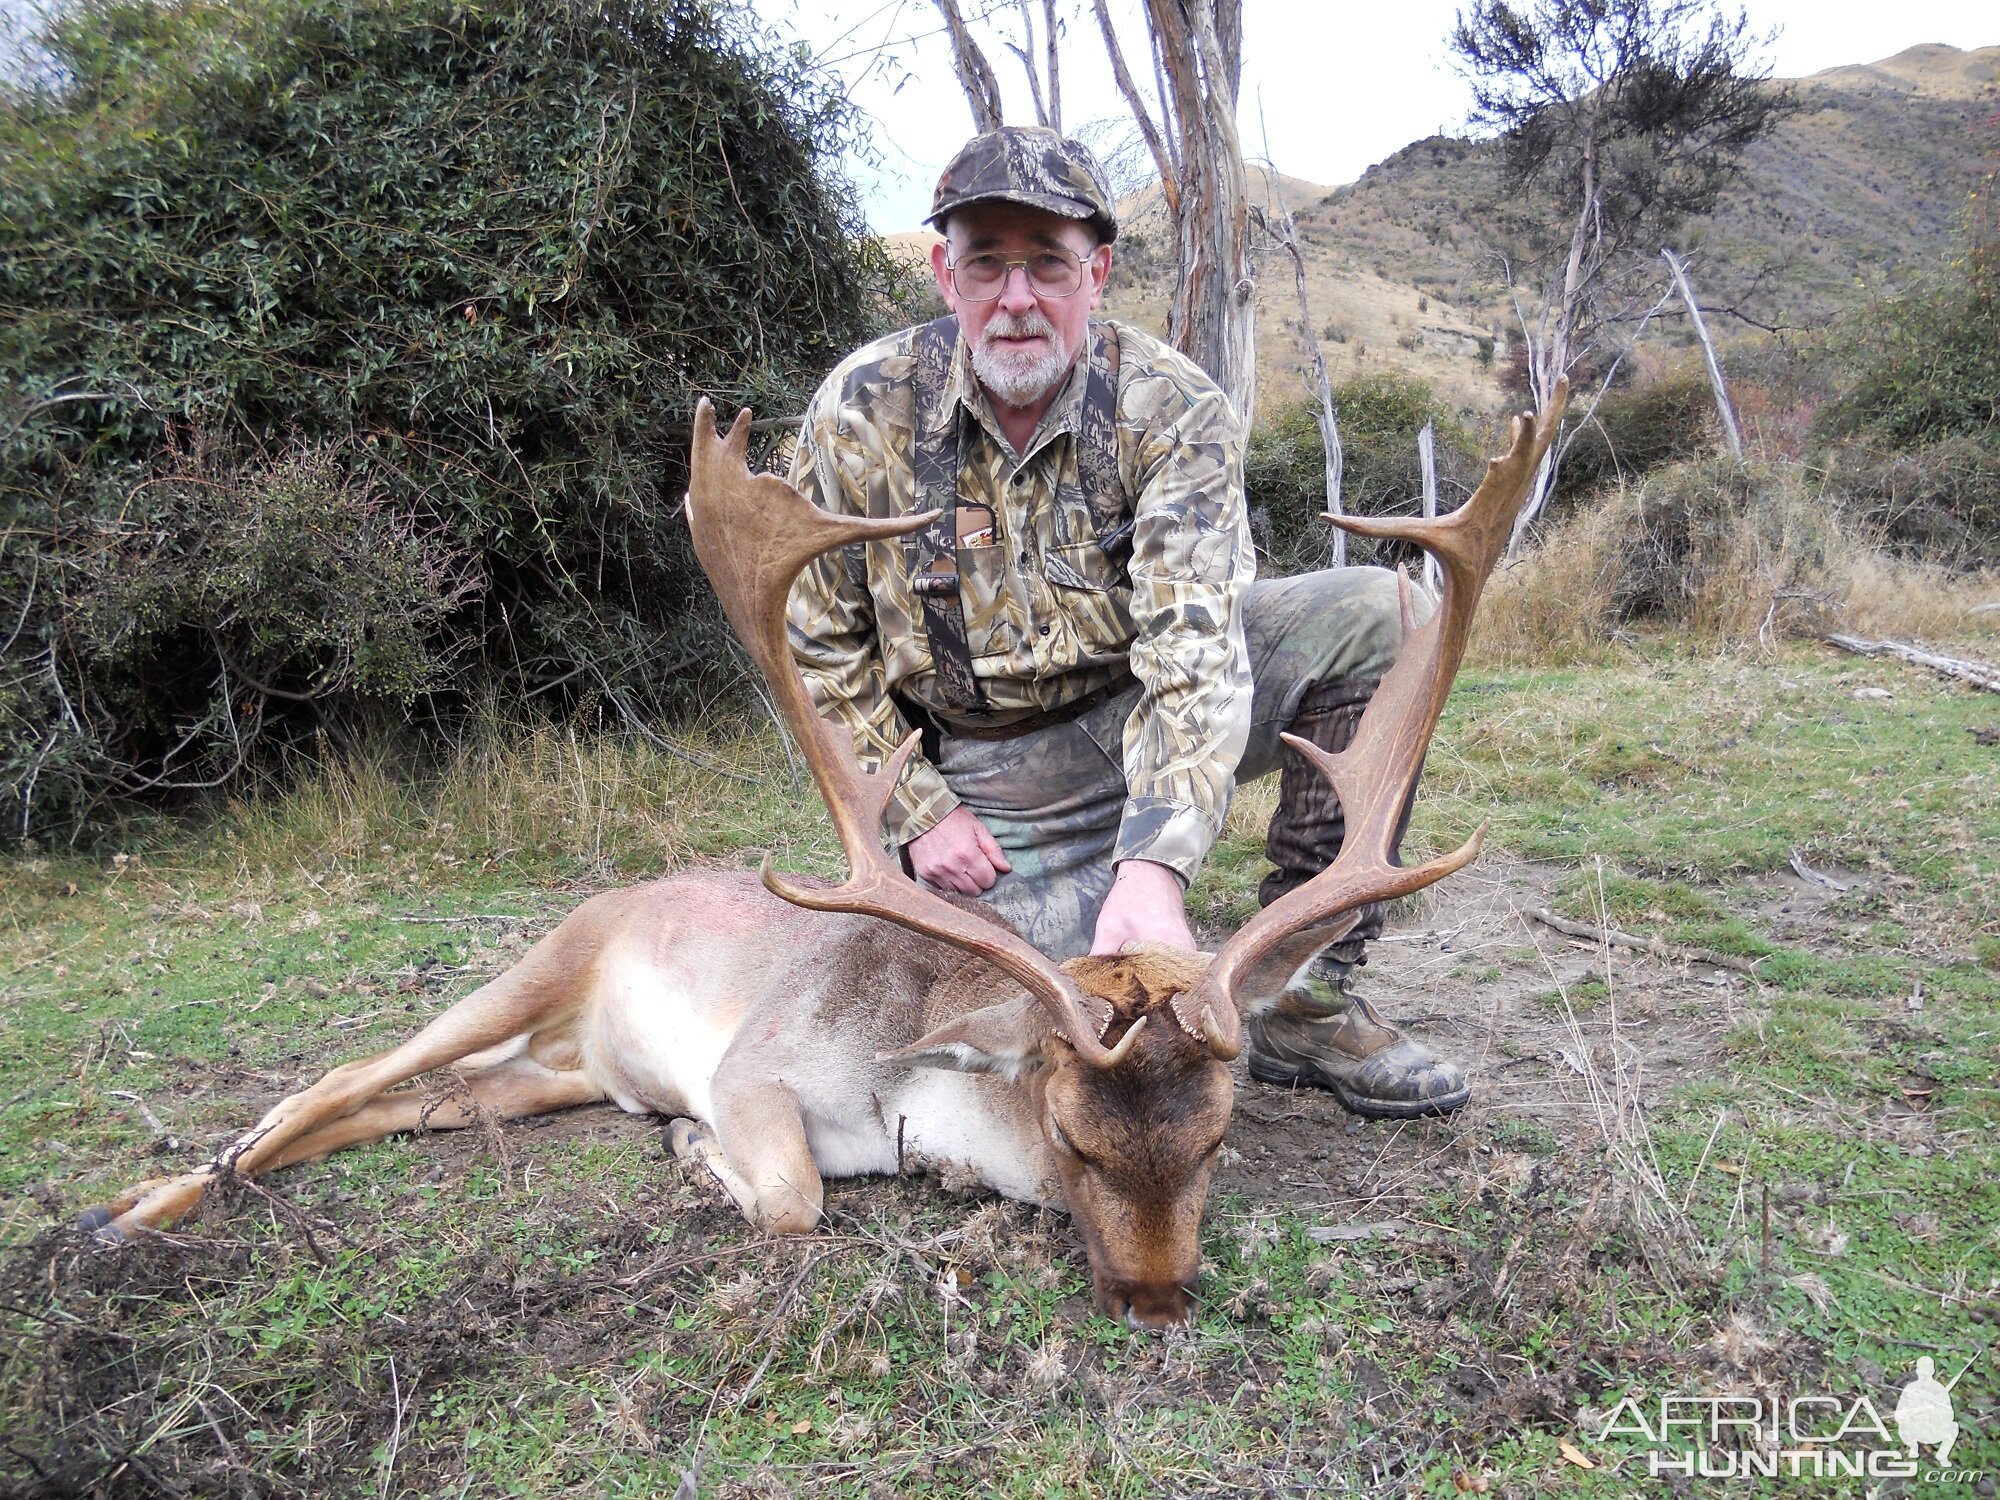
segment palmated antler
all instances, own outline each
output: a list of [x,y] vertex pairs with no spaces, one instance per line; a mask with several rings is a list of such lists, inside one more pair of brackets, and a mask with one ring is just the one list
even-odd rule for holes
[[1101,1038],[1111,1016],[1109,1005],[1086,997],[1054,963],[1013,932],[964,911],[910,879],[881,844],[882,814],[921,735],[912,733],[877,773],[866,773],[856,760],[848,731],[819,717],[793,658],[786,634],[786,601],[795,578],[814,557],[845,544],[896,538],[929,524],[936,512],[882,519],[829,515],[775,475],[753,475],[746,466],[750,413],[742,410],[726,435],[718,439],[712,408],[704,397],[696,410],[687,511],[694,547],[737,636],[748,649],[774,695],[781,716],[806,757],[846,852],[850,877],[836,888],[800,884],[772,869],[767,855],[760,876],[768,890],[801,907],[873,915],[938,938],[1011,974],[1045,1006],[1062,1035],[1084,1060],[1107,1067],[1120,1060],[1139,1028],[1130,1028],[1117,1049],[1106,1049]]
[[1409,579],[1400,577],[1404,647],[1370,702],[1347,749],[1334,755],[1290,733],[1281,738],[1315,766],[1339,796],[1345,819],[1345,839],[1333,864],[1262,911],[1220,948],[1199,985],[1174,1000],[1175,1017],[1222,1059],[1234,1058],[1243,1047],[1238,995],[1266,995],[1316,951],[1353,929],[1363,906],[1414,892],[1465,866],[1477,855],[1485,825],[1458,849],[1414,868],[1401,867],[1394,854],[1405,809],[1414,793],[1428,745],[1462,659],[1479,596],[1507,541],[1567,402],[1567,382],[1562,382],[1544,413],[1514,418],[1510,451],[1492,460],[1477,492],[1457,511],[1443,519],[1327,517],[1354,535],[1416,541],[1439,559],[1443,574],[1442,600],[1426,625],[1414,627]]

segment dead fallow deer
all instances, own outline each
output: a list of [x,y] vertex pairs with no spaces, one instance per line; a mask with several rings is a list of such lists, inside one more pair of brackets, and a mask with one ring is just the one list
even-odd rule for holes
[[[533,1114],[598,1100],[671,1117],[675,1151],[708,1167],[754,1226],[775,1233],[809,1233],[821,1218],[824,1178],[928,1167],[968,1173],[1009,1198],[1067,1206],[1086,1246],[1099,1310],[1140,1327],[1185,1321],[1198,1266],[1198,1224],[1234,1097],[1228,1063],[1242,1048],[1239,1000],[1265,1004],[1302,962],[1350,928],[1360,907],[1422,888],[1470,861],[1480,839],[1415,869],[1395,862],[1398,828],[1464,649],[1474,607],[1560,414],[1561,400],[1538,422],[1517,418],[1511,446],[1462,510],[1439,521],[1345,518],[1350,532],[1422,542],[1443,563],[1443,600],[1425,625],[1413,627],[1405,582],[1405,648],[1342,754],[1286,737],[1332,781],[1348,813],[1347,844],[1331,868],[1263,911],[1212,956],[1155,950],[1053,963],[977,903],[932,892],[909,879],[879,841],[880,816],[917,737],[872,775],[859,768],[846,732],[817,716],[786,643],[785,598],[803,565],[834,546],[884,544],[927,523],[929,514],[877,520],[823,514],[780,479],[747,470],[748,412],[719,440],[706,401],[696,415],[688,512],[698,555],[807,758],[847,853],[851,876],[839,886],[763,872],[694,871],[588,899],[511,969],[464,998],[399,1048],[331,1070],[194,1173],[146,1183],[84,1216],[85,1225],[113,1238],[180,1220],[226,1174],[254,1175],[398,1132]],[[439,1097],[409,1082],[432,1069],[453,1069],[465,1086]]]

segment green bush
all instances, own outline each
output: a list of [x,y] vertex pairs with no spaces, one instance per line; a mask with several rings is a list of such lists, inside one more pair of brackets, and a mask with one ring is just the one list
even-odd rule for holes
[[244,0],[231,6],[78,0],[46,32],[57,84],[0,99],[0,368],[12,414],[0,413],[0,769],[14,833],[80,817],[118,795],[230,782],[285,743],[309,745],[371,715],[436,725],[473,698],[601,708],[638,720],[713,691],[728,659],[678,515],[685,435],[698,394],[785,416],[840,353],[884,324],[892,273],[833,171],[849,116],[802,55],[772,50],[724,0],[502,0],[478,9],[454,0]]
[[[1343,504],[1348,514],[1415,514],[1421,507],[1421,471],[1417,437],[1427,421],[1432,423],[1441,511],[1449,511],[1461,504],[1484,472],[1477,437],[1421,380],[1387,372],[1350,381],[1334,389],[1343,457]],[[1326,565],[1333,529],[1320,518],[1326,509],[1325,450],[1318,430],[1315,401],[1295,401],[1270,409],[1248,444],[1245,461],[1246,494],[1260,555],[1260,572],[1287,574]],[[1406,560],[1403,549],[1350,538],[1349,561],[1393,564]]]
[[2000,226],[1992,218],[2000,172],[1993,172],[1970,204],[1964,255],[1902,296],[1850,319],[1835,341],[1860,374],[1843,396],[1825,409],[1821,426],[1829,485],[1846,498],[1850,508],[1896,548],[1954,563],[1991,564],[2000,560]]
[[1892,448],[1906,449],[1959,437],[1991,433],[2000,427],[2000,234],[1974,246],[1943,273],[1852,322],[1849,331],[1854,360],[1864,373],[1831,416],[1836,429],[1869,434]]
[[1839,496],[1847,512],[1893,551],[1962,567],[2000,566],[2000,435],[1959,435],[1903,451],[1857,441],[1835,445],[1821,456],[1828,489]]
[[[1679,366],[1659,376],[1608,391],[1589,420],[1578,428],[1557,473],[1553,508],[1643,476],[1660,466],[1693,458],[1713,446],[1716,423],[1713,394],[1705,371],[1697,364]],[[1583,405],[1573,400],[1572,410],[1582,415]]]

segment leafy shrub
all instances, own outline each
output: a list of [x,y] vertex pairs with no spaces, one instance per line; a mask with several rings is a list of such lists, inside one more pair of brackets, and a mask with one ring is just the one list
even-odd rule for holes
[[[1415,514],[1421,506],[1421,472],[1417,437],[1427,421],[1432,423],[1441,511],[1459,506],[1484,471],[1476,436],[1421,380],[1387,372],[1352,380],[1334,389],[1343,457],[1343,505],[1351,515]],[[1332,530],[1320,517],[1326,508],[1325,449],[1319,434],[1314,401],[1295,401],[1271,409],[1250,440],[1245,458],[1245,486],[1263,572],[1290,573],[1326,565]],[[1375,542],[1350,538],[1349,557],[1352,562],[1402,561],[1400,549],[1387,549],[1378,560]]]
[[1826,410],[1822,429],[1832,440],[1826,462],[1829,479],[1895,548],[1959,564],[2000,562],[2000,221],[1993,217],[2000,170],[1996,168],[1969,202],[1964,254],[1901,296],[1849,320],[1843,334],[1844,351],[1861,372],[1848,391]]
[[1897,552],[1962,566],[2000,566],[2000,436],[1960,435],[1906,450],[1886,449],[1857,441],[1834,446],[1822,457],[1829,488],[1840,495],[1849,513]]
[[1871,434],[1892,447],[1905,449],[1958,437],[1993,432],[2000,424],[2000,233],[1974,246],[1948,269],[1911,292],[1854,321],[1850,334],[1862,376],[1832,416],[1836,428]]
[[112,795],[231,781],[275,747],[421,702],[426,725],[471,699],[600,705],[637,720],[712,691],[728,654],[678,516],[687,429],[698,393],[775,416],[798,411],[817,374],[882,323],[892,274],[832,171],[848,117],[801,56],[771,50],[723,0],[504,0],[476,9],[455,0],[244,0],[227,8],[135,0],[77,0],[46,32],[58,84],[0,99],[0,364],[14,411],[0,418],[0,780],[14,802],[13,831],[80,816]]
[[[1661,466],[1698,456],[1713,445],[1718,428],[1712,389],[1700,364],[1683,364],[1650,379],[1612,389],[1598,404],[1591,420],[1579,427],[1556,476],[1556,507],[1640,477]],[[1582,403],[1573,401],[1571,408],[1581,414]]]

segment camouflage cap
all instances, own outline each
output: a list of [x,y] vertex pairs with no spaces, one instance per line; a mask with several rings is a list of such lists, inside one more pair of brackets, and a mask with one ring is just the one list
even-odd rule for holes
[[946,167],[938,182],[928,223],[942,232],[949,214],[972,203],[998,200],[1019,203],[1066,217],[1090,221],[1101,243],[1111,243],[1117,235],[1112,195],[1104,171],[1086,145],[1044,127],[1003,127],[970,140]]

